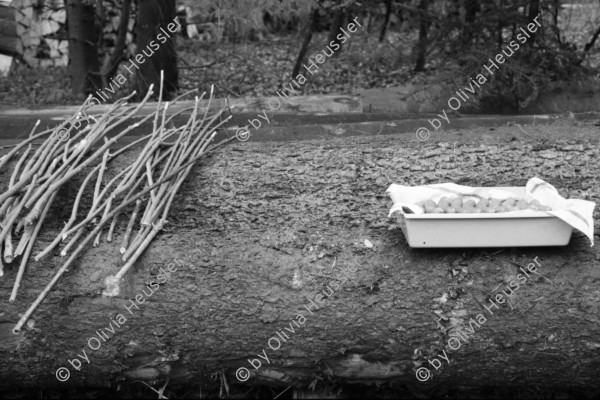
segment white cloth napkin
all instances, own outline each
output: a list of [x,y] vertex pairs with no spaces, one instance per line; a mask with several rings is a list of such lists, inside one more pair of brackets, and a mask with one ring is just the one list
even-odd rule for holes
[[[592,247],[594,243],[594,230],[593,211],[596,204],[590,201],[577,199],[566,199],[561,196],[554,186],[534,176],[529,180],[524,188],[477,188],[449,183],[415,186],[408,186],[393,184],[386,191],[390,196],[394,204],[389,213],[389,217],[396,211],[403,213],[407,211],[417,214],[421,214],[425,211],[415,203],[430,199],[436,202],[443,197],[453,197],[462,196],[464,201],[471,198],[477,201],[482,198],[494,198],[502,200],[512,197],[529,201],[536,199],[542,204],[549,206],[553,210],[545,212],[559,218],[574,228],[585,234],[590,240]],[[524,212],[532,212],[527,210],[511,211],[515,213]]]

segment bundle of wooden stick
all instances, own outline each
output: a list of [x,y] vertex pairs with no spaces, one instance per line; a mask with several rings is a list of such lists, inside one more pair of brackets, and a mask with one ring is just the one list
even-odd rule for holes
[[[10,263],[16,256],[22,256],[10,300],[14,302],[35,241],[46,216],[59,189],[76,175],[91,167],[75,198],[70,218],[55,239],[35,257],[36,262],[47,255],[61,243],[67,241],[61,252],[62,256],[71,254],[13,329],[17,333],[76,258],[93,241],[94,247],[100,243],[103,231],[107,227],[106,241],[112,241],[121,214],[131,206],[134,208],[124,229],[121,248],[124,264],[115,276],[107,277],[105,295],[117,295],[119,281],[137,260],[166,223],[169,210],[179,189],[198,159],[208,152],[235,138],[227,139],[209,147],[216,134],[216,130],[231,119],[222,117],[226,109],[220,109],[209,116],[212,98],[212,90],[205,111],[200,110],[200,98],[196,97],[194,106],[182,109],[167,118],[168,103],[158,102],[156,110],[119,131],[109,139],[107,135],[139,113],[152,94],[152,86],[143,101],[136,106],[127,105],[128,96],[116,102],[103,114],[89,118],[87,127],[71,134],[68,120],[53,129],[34,134],[36,127],[27,139],[0,159],[0,168],[16,156],[21,149],[26,148],[16,163],[7,189],[0,197],[0,216],[3,220],[0,233],[0,243],[4,242],[4,261]],[[104,184],[104,172],[111,160],[141,142],[145,143],[135,161]],[[153,132],[114,152],[109,149],[119,138],[154,117]],[[92,205],[84,218],[78,218],[82,196],[89,184],[95,178]],[[173,117],[186,112],[192,112],[185,126],[173,127]],[[16,250],[12,244],[13,232],[17,235],[22,231]],[[33,152],[33,140],[48,136]],[[132,235],[137,222],[140,228]]]

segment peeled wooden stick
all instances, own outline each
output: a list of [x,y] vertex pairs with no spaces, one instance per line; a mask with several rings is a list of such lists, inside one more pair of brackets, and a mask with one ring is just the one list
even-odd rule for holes
[[[36,172],[41,179],[43,171],[38,173],[34,167],[39,166],[37,162],[29,171],[24,171],[24,175],[22,174],[18,182],[14,183],[9,186],[9,189],[0,195],[0,203],[4,202],[7,199],[11,196],[19,192],[31,179]],[[46,166],[46,162],[48,162],[56,147],[52,148],[48,147],[48,148],[39,148],[38,151],[41,152],[40,159],[44,161],[41,167],[42,170]],[[15,169],[16,174],[19,163]],[[49,140],[53,140],[51,137]],[[57,141],[57,146],[59,143]]]
[[65,225],[62,230],[57,237],[61,238],[63,233],[76,221],[77,213],[83,193],[89,182],[95,173],[96,174],[101,168],[100,164],[90,172],[84,180],[79,190],[75,199],[70,218]]
[[157,110],[155,118],[153,125],[153,133],[155,133],[157,129],[157,124],[160,107],[163,95],[164,77],[164,72],[161,68],[160,73],[160,80],[159,91],[156,110]]
[[9,186],[10,187],[14,186],[16,178],[22,165],[26,159],[28,155],[31,150],[32,146],[33,145],[29,144],[26,150],[21,157],[17,163],[11,176]]
[[92,209],[95,208],[100,200],[99,196],[100,194],[100,190],[103,178],[103,175],[106,168],[106,164],[108,159],[109,153],[108,149],[104,154],[100,167],[96,183],[94,190],[94,194],[92,204]]
[[38,179],[40,184],[46,181],[53,173],[60,160],[56,154],[58,149],[59,148],[55,147],[48,153],[48,155],[41,165],[38,170],[41,171],[37,174],[42,177]]
[[67,245],[62,249],[60,255],[63,257],[67,255],[72,246],[74,246],[76,242],[80,239],[83,234],[85,230],[85,227],[81,227],[77,232],[71,239]]
[[13,253],[12,236],[11,230],[9,230],[5,238],[4,243],[4,261],[9,264],[13,261],[14,255]]
[[[94,209],[91,209],[88,213],[88,217],[82,221],[78,224],[72,227],[66,231],[62,233],[63,240],[71,234],[86,226],[86,225],[97,217],[102,209],[106,206],[107,200]],[[110,186],[124,174],[129,171],[130,166],[122,171],[109,182],[103,190],[99,197],[103,198],[106,194]],[[112,194],[110,198],[114,198],[114,194]]]
[[[121,254],[125,253],[129,245],[130,236],[133,229],[135,219],[136,219],[138,214],[141,207],[142,200],[139,200],[140,206],[138,206],[136,201],[136,207],[132,215],[128,224],[127,229],[122,241],[122,245],[120,250]],[[142,175],[138,180],[130,189],[127,195],[123,198],[123,203],[127,202],[127,201],[140,184],[142,183],[145,178]],[[111,223],[107,237],[107,242],[112,241],[112,237],[115,227],[117,219],[120,214],[116,214],[113,219]],[[168,156],[168,152],[166,152],[158,157],[156,157],[151,166],[151,170],[156,166],[167,156]]]
[[123,255],[122,258],[123,261],[127,261],[129,258],[141,244],[146,238],[150,232],[150,228],[148,224],[143,226],[141,226],[136,236]]
[[[35,257],[35,261],[39,261],[43,257],[49,253],[59,242],[66,239],[64,234],[73,223],[75,222],[77,211],[81,196],[89,180],[100,167],[100,164],[90,173],[82,185],[78,193],[72,213],[71,218],[67,223],[61,232],[56,238],[53,243]],[[108,162],[142,141],[147,139],[151,135],[147,135],[123,147],[114,153],[110,154]],[[117,214],[113,219],[107,237],[107,242],[111,242],[118,217]],[[98,197],[102,198],[105,192],[104,190]],[[112,185],[113,181],[112,179],[107,186],[108,187]],[[121,172],[121,174],[126,173],[127,169]]]
[[53,131],[53,129],[49,129],[34,135],[33,134],[39,125],[41,121],[39,119],[34,126],[30,134],[29,138],[18,144],[15,148],[5,155],[0,159],[0,171],[4,166],[20,149],[37,139]]
[[35,206],[27,216],[25,220],[25,224],[32,224],[38,217],[41,211],[42,206],[48,201],[49,197],[70,179],[81,171],[95,160],[99,155],[104,153],[112,143],[116,142],[116,140],[137,127],[146,120],[152,117],[151,113],[139,122],[132,125],[120,133],[116,136],[112,138],[84,161],[75,168],[71,170],[55,181],[45,190],[44,194],[39,195],[39,198],[36,198],[37,202]]
[[[161,196],[156,201],[152,203],[152,207],[149,206],[146,211],[142,220],[142,224],[146,226],[153,224],[157,217],[158,219],[158,214],[163,208],[166,203],[170,193],[173,191],[177,184],[172,184],[163,192],[165,193],[161,192]],[[181,179],[178,176],[177,180]],[[162,186],[167,186],[166,184]]]
[[[159,199],[163,196],[169,185],[165,184],[158,189],[158,194],[155,190],[151,192],[151,197],[142,217],[141,224],[144,225],[151,225],[147,218],[151,213]],[[180,137],[175,143],[172,148],[165,152],[160,157],[157,152],[155,155],[155,160],[161,160],[167,156],[168,158],[163,167],[160,177],[164,177],[167,171],[171,170],[171,166],[174,156],[180,152],[179,146],[181,135]],[[155,161],[151,167],[147,167],[149,171],[155,170],[153,169],[160,163]],[[148,172],[149,177],[148,180],[148,184],[152,184],[151,172]]]
[[6,215],[8,215],[8,211],[13,204],[14,202],[17,198],[18,197],[14,196],[12,197],[11,197],[4,202],[0,208],[0,217],[2,217]]
[[[192,168],[192,164],[183,170],[165,200],[164,208],[161,216],[157,224],[152,223],[152,230],[140,237],[141,244],[135,246],[131,246],[135,251],[130,258],[128,253],[124,254],[123,261],[128,261],[113,278],[109,278],[108,282],[118,285],[119,281],[137,260],[145,250],[167,221],[166,219],[173,200],[181,185],[188,175]],[[108,294],[114,292],[114,287],[103,293]],[[200,155],[204,154],[201,149]],[[213,136],[216,134],[216,131]]]
[[[152,175],[151,160],[147,160],[146,165],[146,174],[148,182],[148,185],[152,185],[153,183]],[[150,194],[150,198],[155,201],[156,195],[155,191],[151,191]]]
[[[60,176],[65,170],[66,164],[57,170],[54,175],[57,178],[52,180],[53,184],[45,189],[43,193],[37,192],[35,196],[27,202],[29,207],[36,201],[36,205],[26,217],[25,222],[26,225],[31,224],[37,219],[43,207],[46,203],[51,195],[56,191],[70,179],[81,171],[95,160],[98,156],[102,154],[115,142],[130,131],[134,129],[153,116],[153,112],[138,122],[131,125],[109,140],[84,161],[78,164],[77,167],[69,169],[64,175]],[[148,99],[152,93],[152,84],[149,91],[144,99],[127,118],[131,118]],[[85,153],[83,151],[90,147],[87,144],[82,147],[81,156]],[[112,126],[117,125],[124,121],[120,121]]]
[[26,179],[28,172],[33,171],[37,171],[43,163],[48,153],[50,153],[49,149],[53,141],[53,137],[50,135],[34,153],[32,157],[26,165],[23,171],[20,176],[19,180]]
[[22,235],[18,245],[14,253],[14,257],[16,257],[22,254],[26,247],[26,246],[31,238],[34,230],[34,226],[28,226],[24,231]]
[[[119,271],[114,277],[113,279],[108,281],[118,285],[119,281],[123,276],[131,267],[139,257],[145,250],[149,244],[163,227],[166,221],[161,219],[155,226],[153,223],[152,231],[151,229],[143,239],[133,255]],[[103,294],[107,294],[106,290]]]
[[[10,261],[13,252],[12,243],[12,225],[23,207],[31,198],[36,186],[36,178],[40,176],[44,187],[45,182],[49,183],[46,193],[38,191],[41,196],[36,205],[42,205],[43,200],[49,200],[44,204],[43,219],[48,206],[56,194],[58,187],[55,186],[55,180],[63,181],[65,177],[71,177],[73,172],[80,171],[83,165],[78,165],[78,170],[72,166],[54,172],[54,167],[60,162],[58,156],[62,159],[63,165],[74,159],[76,166],[95,140],[104,135],[104,129],[114,118],[106,118],[104,125],[98,123],[96,128],[90,124],[69,141],[64,144],[57,140],[55,136],[51,136],[43,142],[39,148],[28,158],[32,146],[31,141],[50,132],[55,132],[58,128],[51,129],[35,135],[33,134],[41,121],[37,121],[31,133],[29,139],[15,146],[13,150],[0,159],[0,166],[4,166],[22,147],[27,146],[26,150],[17,163],[10,180],[9,191],[2,193],[0,197],[3,211],[12,205],[13,209],[8,215],[0,233],[0,244],[4,238],[6,250],[5,257]],[[32,237],[35,229],[32,225],[28,225],[17,248],[16,255],[20,255],[28,244],[33,245],[36,237]],[[15,195],[29,182],[29,188],[20,201],[16,201]],[[145,101],[131,113],[117,122],[113,127],[130,118]],[[84,139],[76,146],[68,146],[80,137]],[[52,166],[48,173],[43,173],[50,160],[52,160]],[[106,153],[102,164],[105,166],[107,158]],[[34,226],[39,227],[42,221],[41,220]],[[88,136],[82,136],[89,130]],[[18,176],[18,185],[14,185]],[[27,164],[23,167],[25,160],[28,160]],[[109,211],[110,200],[106,210]],[[18,226],[23,227],[22,220]],[[147,98],[151,95],[150,89]],[[62,153],[62,158],[57,152]],[[94,194],[98,195],[98,189]],[[32,218],[28,222],[33,223]],[[33,248],[28,246],[29,251]],[[130,111],[126,110],[123,114]]]
[[[83,192],[89,181],[101,166],[99,165],[93,170],[88,175],[84,181],[81,188],[80,188],[73,207],[71,216],[69,220],[51,244],[47,246],[44,250],[35,256],[35,261],[38,261],[44,257],[62,241],[66,240],[69,234],[76,231],[80,227],[77,227],[72,230],[69,229],[76,221],[77,212]],[[123,174],[127,172],[127,169],[125,169],[109,182],[106,187],[100,195],[101,199],[109,187]]]
[[41,217],[35,226],[25,252],[22,258],[12,291],[9,302],[13,302],[16,298],[17,294],[24,272],[27,263],[36,240],[38,234],[44,221],[48,211],[51,205],[55,198],[55,194],[54,194],[44,209]]
[[2,230],[0,233],[0,243],[3,242],[8,232],[12,230],[12,226],[15,220],[18,216],[20,212],[34,188],[36,183],[37,177],[37,173],[33,178],[33,179],[27,191],[23,196],[20,202],[16,203],[16,204],[5,220],[2,225]]
[[151,221],[148,221],[148,217],[151,212],[155,206],[156,199],[163,196],[163,189],[161,186],[158,196],[155,195],[155,198],[150,197],[147,203],[143,213],[142,216],[140,223],[140,229],[138,232],[138,234],[134,240],[134,242],[136,242],[141,232],[143,227],[151,225]]
[[[36,256],[36,261],[40,259],[44,256],[62,240],[64,240],[66,235],[70,232],[78,229],[76,226],[73,230],[65,232],[65,231],[74,221],[72,218],[67,225],[63,230],[62,234],[62,238],[57,237],[53,243],[41,253]],[[152,137],[152,135],[148,135],[145,137],[141,138],[130,144],[126,146],[111,156],[111,159],[115,157],[119,154],[126,150],[130,147],[143,140],[147,139],[148,137]],[[103,197],[104,192],[99,197]],[[75,208],[74,210],[75,214],[76,212]],[[121,171],[124,172],[129,172],[127,171]],[[77,196],[80,198],[80,195]]]
[[137,199],[135,207],[133,213],[132,213],[123,238],[122,244],[120,249],[120,253],[123,254],[126,252],[129,243],[129,239],[136,219],[138,214],[141,207],[142,199]]
[[[85,226],[81,226],[76,234],[67,245],[61,252],[61,256],[67,255],[69,250],[79,239],[83,234],[86,228]],[[110,210],[112,203],[113,197],[109,196],[106,202],[100,207],[96,206],[92,206],[92,209],[88,213],[89,216],[95,209],[101,210],[100,209],[104,208],[104,215],[101,221],[104,221],[106,216]],[[100,230],[93,244],[93,247],[97,247],[99,245],[100,235]],[[100,195],[102,197],[106,192],[109,186],[108,184],[107,186]],[[113,178],[112,183],[117,179]],[[96,220],[94,217],[94,221]]]
[[15,181],[21,166],[25,160],[31,148],[29,144],[28,148],[21,157],[17,163],[9,181],[9,186],[6,192],[3,193],[0,197],[0,203],[2,203],[9,199],[12,196],[16,194],[26,185],[33,175],[33,173],[29,175],[27,180],[16,182]]
[[116,226],[117,221],[120,214],[118,214],[114,216],[108,231],[106,239],[107,242],[112,242],[114,230]]
[[125,146],[120,149],[114,153],[111,154],[111,159],[115,158],[119,155],[130,149],[130,148],[143,141],[147,139],[152,135],[150,134],[145,136],[144,136]]
[[[145,249],[149,243],[163,226],[166,221],[166,217],[174,197],[183,181],[184,181],[191,170],[191,166],[180,173],[175,182],[171,184],[165,183],[163,187],[169,186],[168,195],[163,197],[158,196],[154,201],[149,203],[143,222],[144,227],[140,231],[136,239],[123,256],[123,261],[128,261],[114,278],[117,283]],[[197,152],[193,154],[194,158],[200,154],[204,154],[204,151],[210,140],[195,150]],[[156,225],[153,222],[162,209],[163,214]],[[152,231],[148,227],[149,223],[152,223]],[[211,136],[211,141],[216,133],[215,131]],[[153,208],[149,204],[154,204]]]
[[112,196],[117,196],[125,192],[134,183],[138,176],[141,170],[145,165],[146,161],[151,157],[153,153],[159,145],[160,141],[156,139],[155,134],[157,132],[154,132],[151,137],[149,141],[139,154],[137,160],[132,164],[132,168],[129,174],[125,177],[123,179],[114,192]]
[[[190,139],[186,142],[183,149],[178,153],[178,157],[173,164],[168,166],[170,170],[171,167],[176,168],[186,159],[194,154],[202,153],[202,152],[214,137],[214,133],[209,137],[204,137],[204,133],[208,131],[209,128],[215,130],[220,126],[230,119],[230,116],[223,121],[214,126],[211,126],[213,122],[217,119],[220,113],[218,113],[211,118],[194,141],[190,144]],[[147,219],[155,214],[155,209],[159,203],[157,202],[150,202],[148,207],[145,212],[142,220],[142,224],[147,225],[151,224],[152,219]],[[164,185],[158,190],[157,198],[162,198],[166,192],[168,185]],[[163,169],[163,173],[161,176],[168,171],[167,169]]]
[[[84,240],[80,244],[78,248],[73,252],[69,258],[57,271],[52,279],[22,316],[13,329],[13,334],[19,334],[23,326],[52,289],[89,242],[93,239],[102,226],[105,221],[101,221],[94,230],[88,234]],[[127,202],[114,209],[106,218],[108,220],[121,211],[130,204],[144,196],[151,190],[176,176],[179,172],[198,161],[198,160],[207,153],[203,153],[198,156],[193,158],[164,178],[158,181],[153,185],[143,190],[134,196]],[[236,138],[231,138],[225,139],[212,147],[211,151]],[[92,220],[94,216],[88,216],[84,222],[87,224]],[[95,212],[99,213],[100,209]]]
[[109,153],[108,149],[104,154],[98,175],[98,179],[97,180],[94,192],[94,197],[93,204],[97,206],[98,200],[99,202],[100,189],[102,182],[105,169],[106,171],[106,166],[108,161]]
[[[108,214],[110,210],[112,203],[112,197],[109,197],[106,203],[104,214],[102,220],[104,220]],[[99,245],[100,241],[101,233],[102,231],[100,230],[93,244],[93,247],[97,247]]]

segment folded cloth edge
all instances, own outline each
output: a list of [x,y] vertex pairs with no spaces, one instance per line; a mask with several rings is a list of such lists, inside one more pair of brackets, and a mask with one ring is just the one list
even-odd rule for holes
[[513,190],[503,190],[499,188],[479,188],[449,183],[415,186],[407,186],[396,184],[391,184],[386,191],[394,203],[388,214],[389,218],[395,212],[405,213],[405,208],[416,214],[423,214],[424,210],[415,203],[419,201],[430,199],[437,201],[442,197],[473,196],[473,198],[488,198],[492,197],[502,199],[515,196],[524,198],[529,200],[536,199],[541,203],[549,206],[554,209],[546,213],[555,216],[586,235],[590,241],[592,247],[594,243],[594,230],[593,211],[596,205],[593,201],[577,199],[566,199],[560,195],[554,186],[536,177],[529,179],[522,193],[517,193]]

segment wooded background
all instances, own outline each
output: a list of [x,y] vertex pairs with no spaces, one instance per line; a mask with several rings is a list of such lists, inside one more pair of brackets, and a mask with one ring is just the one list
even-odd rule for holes
[[[153,37],[160,26],[166,26],[176,13],[184,25],[183,35],[165,45],[172,52],[154,56],[152,68],[144,70],[121,91],[122,96],[157,80],[157,69],[164,69],[172,88],[204,88],[216,82],[219,97],[261,96],[270,95],[295,76],[297,65],[332,41],[343,26],[356,16],[364,27],[352,40],[364,47],[359,53],[347,42],[336,54],[341,64],[332,64],[323,84],[315,83],[303,89],[304,94],[322,93],[335,82],[339,93],[348,93],[352,89],[412,84],[426,92],[438,91],[437,85],[461,87],[457,77],[467,78],[479,72],[484,61],[504,47],[538,14],[544,27],[502,67],[477,100],[480,108],[503,112],[523,110],[557,82],[585,83],[589,88],[596,88],[600,55],[597,43],[600,32],[600,6],[596,1],[524,0],[502,0],[483,2],[468,0],[325,0],[321,1],[305,0],[208,0],[181,2],[173,0],[83,0],[64,3],[60,0],[14,0],[12,4],[17,32],[0,35],[20,38],[22,57],[16,48],[18,62],[13,71],[13,79],[4,83],[13,103],[28,94],[26,104],[78,103],[86,95],[104,87],[119,73],[125,72],[124,65]],[[361,74],[365,75],[364,81],[351,81]],[[69,68],[64,67],[67,53],[70,57]],[[54,63],[60,66],[48,69]]]

